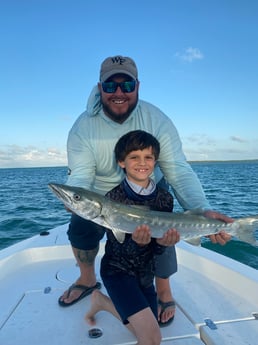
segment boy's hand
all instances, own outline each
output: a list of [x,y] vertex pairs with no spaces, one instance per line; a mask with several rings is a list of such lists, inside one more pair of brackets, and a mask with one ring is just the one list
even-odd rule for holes
[[156,241],[159,245],[166,246],[170,246],[175,245],[178,241],[179,243],[180,237],[180,233],[175,229],[169,229],[163,236],[162,238],[156,239]]
[[[215,244],[218,243],[221,245],[225,245],[230,239],[231,241],[231,235],[225,232],[226,231],[222,231],[216,234],[207,236],[211,241],[211,242]],[[234,221],[235,220],[225,215],[215,211],[210,210],[206,210],[204,215],[209,218],[217,219],[222,221],[226,223],[233,223]]]
[[232,236],[226,232],[224,231],[220,231],[219,233],[207,236],[211,241],[214,244],[219,243],[220,245],[224,245],[229,241],[231,240]]
[[142,245],[142,246],[147,244],[150,243],[151,239],[151,232],[149,226],[148,226],[144,224],[137,227],[132,234],[132,238],[138,245]]

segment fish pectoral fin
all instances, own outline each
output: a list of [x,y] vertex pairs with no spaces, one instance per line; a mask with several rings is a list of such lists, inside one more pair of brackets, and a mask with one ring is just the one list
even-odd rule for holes
[[125,233],[116,228],[111,228],[112,231],[115,237],[119,243],[123,243],[125,239]]
[[199,246],[201,243],[201,238],[199,237],[195,237],[191,238],[184,241],[192,245]]
[[116,239],[119,243],[123,243],[125,239],[125,233],[118,229],[119,228],[113,227],[110,223],[109,225],[109,221],[108,223],[107,221],[103,216],[104,222],[103,226],[104,226],[111,230],[113,233]]

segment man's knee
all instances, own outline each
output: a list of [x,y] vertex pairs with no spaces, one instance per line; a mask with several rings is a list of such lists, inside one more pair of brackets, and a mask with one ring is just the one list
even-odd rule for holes
[[99,249],[99,246],[96,247],[96,248],[89,250],[84,250],[76,248],[73,247],[73,250],[76,257],[81,263],[88,264],[89,266],[93,265]]

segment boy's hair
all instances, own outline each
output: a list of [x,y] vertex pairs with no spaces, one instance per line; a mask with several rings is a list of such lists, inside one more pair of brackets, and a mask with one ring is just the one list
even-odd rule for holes
[[157,160],[159,156],[160,150],[160,145],[157,139],[152,135],[151,134],[141,130],[135,130],[129,132],[121,137],[116,144],[114,149],[116,161],[119,162],[124,161],[126,157],[130,152],[138,150],[142,150],[151,147],[152,149],[152,153],[154,154],[155,160]]

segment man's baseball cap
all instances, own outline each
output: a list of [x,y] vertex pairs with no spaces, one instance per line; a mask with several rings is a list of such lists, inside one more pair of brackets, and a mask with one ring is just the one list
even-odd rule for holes
[[125,74],[129,76],[135,80],[138,79],[138,74],[137,67],[134,61],[129,57],[125,57],[118,55],[119,56],[109,57],[107,58],[102,62],[100,72],[100,82],[104,82],[113,75],[118,74]]

